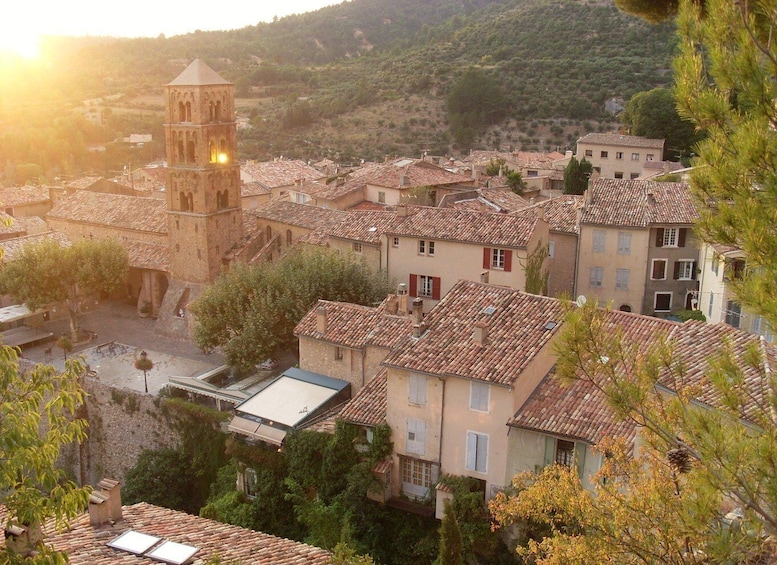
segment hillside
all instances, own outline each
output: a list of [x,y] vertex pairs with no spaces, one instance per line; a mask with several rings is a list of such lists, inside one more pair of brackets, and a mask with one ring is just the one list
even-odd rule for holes
[[[251,128],[241,131],[241,158],[267,159],[280,154],[304,158],[379,159],[392,154],[457,154],[476,148],[570,149],[577,137],[590,130],[617,128],[617,121],[604,111],[605,99],[628,98],[636,92],[670,84],[674,37],[671,25],[652,26],[618,11],[610,1],[538,0],[398,0],[389,4],[379,0],[355,0],[309,13],[231,31],[197,32],[168,38],[138,39],[93,38],[81,39],[51,38],[45,57],[37,66],[5,67],[0,108],[0,163],[39,164],[45,176],[121,168],[122,163],[161,157],[162,87],[197,55],[236,85],[240,113],[251,120]],[[141,131],[154,133],[157,142],[142,155],[127,154],[123,148],[111,145],[102,155],[85,155],[86,145],[109,143],[120,134]],[[458,88],[465,100],[456,113],[450,112],[445,99]],[[478,69],[476,84],[463,84],[472,68]],[[499,106],[476,117],[486,104]],[[89,112],[98,124],[80,118]]]

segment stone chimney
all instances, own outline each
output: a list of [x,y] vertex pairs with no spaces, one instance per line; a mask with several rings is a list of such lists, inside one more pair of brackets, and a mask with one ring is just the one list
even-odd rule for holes
[[408,214],[408,207],[407,203],[401,203],[397,205],[396,209],[396,213],[398,217],[406,217]]
[[88,512],[90,525],[94,527],[99,527],[110,522],[109,497],[96,490],[90,494],[88,505]]
[[485,271],[480,274],[480,282],[483,283],[488,284],[489,282],[489,271]]
[[484,321],[480,321],[474,324],[473,339],[477,345],[483,346],[486,342],[488,335],[488,324]]
[[88,506],[88,512],[91,526],[98,527],[110,523],[112,524],[121,521],[123,517],[122,512],[122,505],[119,481],[109,478],[105,478],[97,484],[98,488],[91,493]]
[[407,287],[406,283],[399,283],[397,288],[398,310],[398,314],[405,316],[408,314],[408,302]]
[[591,205],[593,202],[593,192],[591,188],[590,187],[585,190],[584,202],[585,201],[585,206]]
[[473,164],[472,167],[472,180],[477,181],[479,180],[479,172],[476,165]]
[[400,187],[405,187],[410,186],[410,182],[408,177],[404,174],[403,173],[400,177]]
[[316,331],[321,334],[325,334],[327,330],[327,314],[325,306],[318,306],[316,309]]
[[420,324],[423,320],[423,299],[419,298],[414,298],[412,304],[412,312],[413,322],[416,324]]
[[536,213],[538,220],[543,221],[545,220],[545,207],[542,205],[538,205],[536,208]]
[[393,294],[388,294],[385,305],[385,312],[389,314],[396,315],[398,311],[398,305],[399,301],[397,295]]
[[43,534],[40,525],[36,523],[30,525],[24,526],[11,523],[4,529],[6,547],[9,551],[26,557],[32,554],[39,545],[43,543]]

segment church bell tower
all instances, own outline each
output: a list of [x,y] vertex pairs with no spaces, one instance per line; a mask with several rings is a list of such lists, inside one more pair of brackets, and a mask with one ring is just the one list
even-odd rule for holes
[[171,275],[174,282],[201,284],[212,282],[218,275],[226,261],[225,256],[242,238],[242,222],[240,186],[240,168],[238,160],[233,84],[225,80],[201,60],[197,58],[175,79],[165,87],[166,101],[165,137],[168,174],[166,186]]

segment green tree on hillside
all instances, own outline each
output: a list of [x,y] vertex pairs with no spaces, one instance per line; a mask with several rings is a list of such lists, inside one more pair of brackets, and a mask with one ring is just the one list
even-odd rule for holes
[[465,146],[469,145],[477,134],[489,125],[494,124],[504,116],[506,111],[505,97],[502,85],[491,75],[475,66],[464,71],[452,85],[446,98],[446,102],[451,133],[458,144]]
[[389,289],[384,276],[371,271],[364,262],[352,256],[328,249],[304,248],[285,254],[279,262],[257,266],[236,266],[205,290],[193,306],[196,321],[194,336],[198,346],[209,349],[222,346],[230,365],[246,369],[278,353],[291,349],[295,345],[294,327],[319,299],[350,302],[360,304],[372,304],[385,298]]
[[0,291],[13,296],[15,300],[26,304],[32,310],[56,304],[64,304],[69,314],[72,342],[79,340],[79,322],[78,318],[83,300],[92,295],[100,293],[109,293],[125,285],[129,267],[127,250],[116,241],[81,240],[68,247],[64,247],[54,240],[44,240],[40,242],[26,245],[18,256],[3,266],[0,272]]
[[570,194],[581,195],[587,190],[590,177],[593,172],[593,165],[583,157],[579,162],[573,155],[564,171],[564,185],[563,194]]

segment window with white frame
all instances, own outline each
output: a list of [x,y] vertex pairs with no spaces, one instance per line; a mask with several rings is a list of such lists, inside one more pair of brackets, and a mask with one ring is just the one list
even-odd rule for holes
[[604,267],[595,266],[590,267],[589,286],[592,288],[601,288],[603,284],[603,279]]
[[555,459],[554,457],[555,463],[569,467],[573,466],[575,455],[575,447],[574,442],[566,440],[556,439]]
[[694,270],[695,262],[692,260],[681,260],[676,262],[676,276],[677,280],[693,280],[694,276]]
[[601,151],[600,154],[600,158],[608,158],[608,151]]
[[343,348],[339,347],[340,346],[335,346],[334,351],[334,359],[338,361],[344,360],[343,359]]
[[549,259],[554,257],[555,249],[555,241],[550,240],[548,244],[548,255]]
[[425,444],[426,424],[423,420],[407,419],[406,452],[421,455],[425,454]]
[[632,234],[628,232],[618,232],[618,246],[617,253],[621,255],[630,255],[631,245],[631,240]]
[[433,467],[432,463],[404,457],[401,457],[402,469],[401,471],[403,492],[412,496],[423,497],[427,496],[433,482]]
[[592,239],[592,251],[595,253],[605,253],[606,245],[606,231],[602,230],[593,230]]
[[489,412],[490,389],[488,383],[473,381],[472,380],[470,390],[470,409],[473,410],[483,412]]
[[418,249],[418,253],[424,255],[433,256],[435,252],[435,242],[427,240],[419,240]]
[[616,290],[628,290],[629,285],[630,269],[616,269]]
[[649,161],[653,161],[654,159],[654,154],[652,154],[648,153],[646,156],[646,160]]
[[381,203],[385,203],[386,201],[386,193],[383,191],[379,191],[378,194],[378,202]]
[[663,247],[677,247],[678,243],[678,228],[664,228],[663,233]]
[[426,275],[418,275],[418,287],[417,291],[419,297],[432,298],[433,294],[433,281],[434,277]]
[[585,150],[585,156],[588,157],[592,157],[593,154],[593,150],[589,149]]
[[243,471],[243,491],[246,496],[253,499],[257,493],[258,478],[256,470],[250,467],[246,467]]
[[652,259],[651,276],[651,280],[665,280],[666,276],[667,260],[665,259]]
[[408,399],[409,403],[419,405],[425,405],[427,402],[427,378],[423,375],[413,373],[409,375],[408,382]]
[[400,239],[398,236],[394,236],[393,238],[392,236],[392,246],[396,248],[397,247],[399,247]]
[[491,268],[498,269],[505,269],[505,262],[506,250],[496,248],[492,248],[491,253]]
[[623,152],[619,152],[621,151],[617,152],[616,153],[616,159],[621,160],[623,159]]
[[354,242],[352,247],[353,247],[354,254],[355,253],[361,254],[363,249],[362,243],[356,242]]
[[487,472],[488,450],[489,435],[485,434],[468,431],[467,436],[466,469],[483,473]]
[[708,308],[708,318],[711,318],[712,316],[714,301],[714,293],[710,293],[710,298]]
[[635,152],[631,154],[631,160],[634,161],[639,161],[640,157],[640,154]]
[[654,311],[659,312],[667,312],[671,310],[672,300],[672,292],[656,292],[654,296]]
[[759,315],[754,315],[751,329],[752,333],[754,333],[765,338],[769,343],[774,342],[775,334],[770,325],[766,319]]

